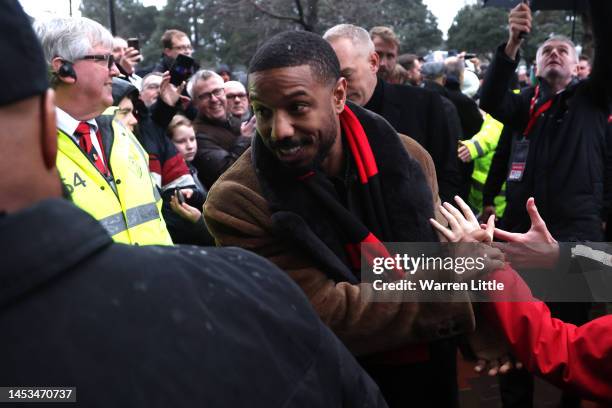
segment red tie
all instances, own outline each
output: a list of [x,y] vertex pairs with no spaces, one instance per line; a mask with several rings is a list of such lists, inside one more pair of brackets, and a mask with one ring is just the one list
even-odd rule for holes
[[90,125],[86,122],[80,122],[75,132],[79,137],[79,144],[81,148],[86,154],[94,162],[96,167],[103,175],[107,176],[108,172],[106,167],[101,157],[93,146],[91,138]]

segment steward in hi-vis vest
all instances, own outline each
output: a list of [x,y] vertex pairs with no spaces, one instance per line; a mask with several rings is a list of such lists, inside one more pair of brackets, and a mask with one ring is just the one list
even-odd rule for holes
[[64,184],[74,203],[97,219],[116,242],[139,245],[173,245],[161,213],[162,200],[151,178],[149,171],[147,154],[133,134],[109,115],[103,115],[95,119],[100,131],[106,164],[110,171],[108,176],[103,175],[96,167],[93,161],[81,150],[76,142],[62,130],[58,128],[58,145],[57,166]]

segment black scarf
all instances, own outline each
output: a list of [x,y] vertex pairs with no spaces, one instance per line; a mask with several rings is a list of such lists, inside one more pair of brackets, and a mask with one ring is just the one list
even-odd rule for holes
[[[313,242],[301,245],[305,240],[319,239],[329,251],[319,246],[318,252],[327,252],[317,257],[329,262],[323,268],[332,280],[359,283],[360,243],[399,242],[436,242],[437,238],[428,221],[433,215],[433,202],[430,189],[418,163],[410,157],[396,133],[383,118],[351,103],[340,116],[343,133],[343,142],[348,144],[348,156],[357,179],[347,186],[348,201],[356,204],[345,208],[332,182],[321,169],[315,169],[300,175],[287,171],[264,145],[259,134],[254,139],[252,153],[254,166],[264,195],[268,202],[275,228],[280,235],[293,241],[297,246],[307,246],[313,251]],[[351,209],[359,207],[358,215]]]

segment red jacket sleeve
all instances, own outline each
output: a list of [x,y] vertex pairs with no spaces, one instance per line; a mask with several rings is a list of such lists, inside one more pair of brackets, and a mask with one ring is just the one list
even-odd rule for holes
[[530,290],[514,270],[508,266],[492,274],[491,278],[504,283],[507,296],[511,292],[514,299],[519,292],[522,299],[532,298],[530,302],[490,302],[484,307],[493,319],[497,321],[510,344],[515,356],[525,365],[527,369],[554,384],[589,399],[612,402],[612,315],[601,317],[579,327],[552,317],[546,304],[532,297]]

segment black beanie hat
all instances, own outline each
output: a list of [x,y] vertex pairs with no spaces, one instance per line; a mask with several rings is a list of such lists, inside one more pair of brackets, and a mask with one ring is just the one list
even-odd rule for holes
[[45,92],[48,88],[47,68],[42,48],[28,17],[17,0],[0,0],[0,55],[2,59],[0,66],[0,78],[6,78],[0,90],[0,106],[13,103]]

